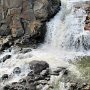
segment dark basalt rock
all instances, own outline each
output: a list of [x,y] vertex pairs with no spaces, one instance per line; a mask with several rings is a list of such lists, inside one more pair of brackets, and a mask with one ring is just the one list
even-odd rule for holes
[[7,80],[9,78],[8,74],[4,74],[2,77],[2,80]]
[[69,73],[69,71],[68,70],[64,70],[63,75],[68,75]]
[[20,53],[23,53],[24,54],[29,52],[32,51],[31,49],[27,48],[24,49],[23,47],[20,51]]
[[13,71],[14,74],[20,74],[21,73],[21,69],[19,67],[15,67]]
[[30,69],[33,70],[34,74],[41,74],[39,73],[47,68],[49,68],[49,64],[44,61],[32,61],[28,64],[30,65]]
[[2,58],[1,58],[0,62],[5,62],[6,60],[11,58],[11,55],[7,55],[5,56]]
[[10,29],[8,25],[7,24],[3,24],[2,26],[1,24],[0,31],[0,35],[2,36],[6,36],[10,34]]
[[3,90],[10,90],[10,86],[8,85],[7,85],[3,87]]
[[27,76],[35,77],[34,76],[34,71],[30,71]]

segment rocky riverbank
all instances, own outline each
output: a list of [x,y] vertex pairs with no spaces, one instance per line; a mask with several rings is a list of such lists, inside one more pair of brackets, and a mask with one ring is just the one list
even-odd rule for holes
[[[25,78],[20,79],[18,82],[14,82],[10,84],[5,85],[2,90],[60,90],[60,87],[63,86],[63,89],[61,90],[90,90],[90,85],[86,83],[82,82],[82,85],[79,77],[79,81],[75,76],[71,75],[71,73],[67,68],[63,67],[59,67],[51,69],[52,68],[50,68],[48,63],[44,61],[32,61],[29,63],[30,71]],[[21,69],[18,67],[16,67],[13,72],[15,74],[19,74],[21,73]],[[7,74],[6,74],[2,76],[2,81],[4,81],[10,79],[9,75]],[[62,72],[62,76],[61,74]]]

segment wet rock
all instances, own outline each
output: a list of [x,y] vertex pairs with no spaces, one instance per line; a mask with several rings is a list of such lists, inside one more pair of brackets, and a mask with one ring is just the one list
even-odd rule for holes
[[31,84],[29,83],[34,83],[35,81],[35,77],[31,76],[27,77],[29,76],[26,77],[28,83]]
[[27,81],[27,80],[23,78],[24,79],[21,79],[19,80],[19,84],[24,85],[26,85]]
[[1,62],[5,62],[6,60],[11,58],[11,55],[7,55],[5,56],[0,60]]
[[27,76],[35,77],[34,76],[34,72],[31,70],[28,74]]
[[24,86],[19,84],[14,85],[10,86],[10,89],[8,90],[25,90]]
[[49,64],[47,62],[43,61],[32,61],[28,64],[30,65],[30,69],[33,70],[34,74],[41,74],[39,73],[47,68],[49,68]]
[[19,83],[17,82],[12,82],[11,86],[12,85],[15,85]]
[[38,90],[42,90],[43,86],[44,85],[39,84],[41,85],[37,85],[36,88]]
[[64,67],[58,67],[54,70],[53,71],[53,72],[58,73],[59,73],[64,70],[66,70],[66,68]]
[[76,83],[72,83],[70,87],[70,90],[77,90],[77,88],[78,88]]
[[3,87],[3,90],[10,90],[10,86],[8,85],[7,85]]
[[49,82],[45,80],[40,80],[37,82],[39,86],[39,84],[45,85]]
[[0,51],[6,50],[7,49],[11,47],[14,43],[11,35],[4,37],[0,37]]
[[50,73],[52,75],[58,76],[60,73],[61,72],[66,70],[66,68],[62,67],[56,67],[58,68],[53,68]]
[[47,69],[42,71],[40,74],[40,75],[45,76],[49,75],[49,68],[47,68]]
[[59,73],[52,72],[51,74],[50,72],[50,75],[59,76]]
[[17,83],[18,84],[10,85],[11,86],[6,85],[3,89],[4,90],[36,90],[35,86],[33,85],[35,84],[30,84],[27,86],[22,85]]
[[41,80],[45,80],[45,76],[37,75],[35,77],[35,81]]
[[20,51],[20,53],[24,53],[23,54],[27,53],[31,51],[31,49],[27,48],[23,49],[23,47]]
[[20,74],[21,72],[21,68],[17,67],[15,67],[13,71],[14,74]]
[[2,80],[7,80],[9,78],[8,74],[4,74],[2,77]]
[[82,86],[82,90],[90,90],[90,85],[88,84],[83,84]]
[[50,77],[51,77],[49,74],[48,76],[43,79],[49,81],[50,81]]
[[[31,70],[26,77],[19,80],[19,82],[13,83],[11,84],[8,90],[37,90],[36,87],[38,84],[41,85],[39,84],[46,85],[48,81],[47,78],[45,81],[45,78],[49,76],[47,76],[49,73],[49,68],[48,70],[49,66],[46,62],[42,61],[32,61],[31,63],[30,61],[30,66]],[[14,73],[20,73],[21,71],[19,67],[16,67],[16,70],[14,70]],[[37,71],[33,71],[37,68],[38,68]]]
[[68,75],[69,73],[69,71],[68,70],[64,70],[63,73],[63,75]]
[[[30,83],[28,87],[29,89],[30,90],[37,90],[36,87],[37,86],[33,83]],[[26,88],[27,88],[27,87],[26,86]]]
[[[19,80],[19,82],[15,82],[9,85],[9,89],[7,90],[44,90],[42,89],[46,90],[47,87],[47,90],[49,89],[53,90],[55,88],[53,87],[49,87],[52,86],[51,80],[52,81],[51,79],[52,75],[51,76],[50,71],[49,64],[47,62],[43,61],[32,61],[29,63],[30,67],[30,71],[31,70],[27,75],[26,77]],[[58,73],[62,71],[63,73],[64,71],[66,76],[67,74],[66,68],[60,67],[57,68],[53,70],[52,71],[56,73]],[[19,70],[16,69],[16,72],[14,73],[18,73],[19,72],[20,74],[21,70],[19,67],[15,67],[19,69],[20,69],[20,73]],[[54,75],[53,74],[53,78],[55,76],[55,78],[59,76]],[[74,89],[69,89],[72,90]]]

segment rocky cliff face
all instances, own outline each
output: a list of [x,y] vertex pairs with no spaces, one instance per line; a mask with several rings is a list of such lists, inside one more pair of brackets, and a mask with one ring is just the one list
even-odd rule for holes
[[[40,41],[36,39],[41,39],[45,31],[44,25],[45,21],[49,20],[50,18],[56,14],[60,7],[59,8],[60,4],[60,0],[0,0],[0,36],[1,36],[0,40],[0,44],[1,46],[6,43],[10,41],[11,38],[12,41],[17,40],[14,42],[13,43],[27,44],[26,43],[30,44],[28,43],[30,42],[35,42]],[[10,38],[7,38],[8,37]],[[6,40],[7,39],[9,40]],[[9,43],[8,44],[9,46]]]

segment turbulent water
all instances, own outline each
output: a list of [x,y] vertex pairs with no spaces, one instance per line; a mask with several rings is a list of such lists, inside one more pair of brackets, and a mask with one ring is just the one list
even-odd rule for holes
[[[64,0],[60,1],[62,2],[61,10],[58,13],[50,22],[47,22],[47,31],[45,41],[45,43],[41,45],[41,46],[36,49],[32,49],[32,51],[28,53],[24,54],[21,54],[17,53],[17,50],[13,48],[12,52],[9,53],[7,49],[3,55],[2,53],[1,57],[5,56],[5,54],[10,54],[12,55],[11,59],[9,59],[3,63],[0,63],[0,77],[4,74],[10,74],[12,78],[12,79],[9,80],[4,82],[0,82],[0,86],[4,86],[5,84],[10,83],[16,81],[17,81],[21,78],[26,76],[29,71],[28,67],[28,63],[33,60],[42,60],[47,61],[50,65],[51,68],[54,68],[59,66],[68,68],[71,72],[75,74],[78,78],[81,77],[81,73],[78,71],[77,67],[69,63],[69,60],[73,60],[78,56],[90,55],[88,50],[83,46],[83,43],[88,43],[89,45],[90,41],[90,32],[88,32],[84,31],[84,22],[86,18],[86,14],[87,15],[83,7],[79,8],[76,8],[73,6],[75,2],[79,2],[88,1],[86,0]],[[21,68],[22,72],[20,75],[13,75],[12,72],[15,67],[19,67],[18,66]],[[61,83],[60,90],[67,90],[63,87],[63,83]],[[83,37],[88,38],[83,42]]]

